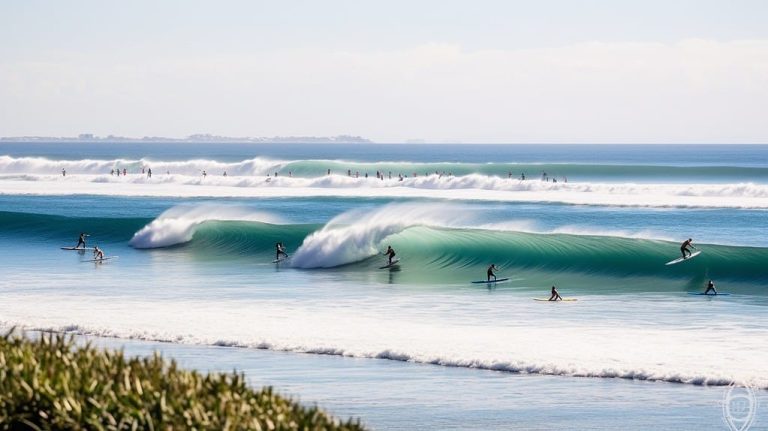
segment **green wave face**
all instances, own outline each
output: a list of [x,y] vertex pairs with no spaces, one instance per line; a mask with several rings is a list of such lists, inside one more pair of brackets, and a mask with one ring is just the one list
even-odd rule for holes
[[[379,270],[385,258],[381,256],[366,256],[356,262],[329,269],[308,269],[342,274],[350,280],[362,279],[373,281],[469,287],[469,281],[485,279],[485,269],[492,263],[502,268],[498,275],[514,279],[498,288],[519,288],[542,289],[554,284],[592,292],[657,292],[686,289],[700,289],[709,277],[720,283],[729,283],[738,292],[763,295],[768,281],[768,248],[699,244],[702,254],[694,259],[668,267],[665,263],[680,256],[678,244],[662,241],[613,237],[560,234],[539,234],[489,230],[412,227],[385,238],[380,245],[382,250],[392,244],[402,262],[393,270]],[[170,248],[177,252],[191,254],[196,260],[239,261],[243,259],[268,262],[273,258],[275,242],[283,242],[290,253],[294,252],[309,235],[323,227],[318,224],[292,224],[282,225],[243,221],[206,221],[196,227],[191,241]],[[0,236],[52,240],[63,246],[74,240],[78,232],[85,230],[101,240],[127,243],[135,232],[152,220],[145,218],[77,218],[19,213],[0,212]]]

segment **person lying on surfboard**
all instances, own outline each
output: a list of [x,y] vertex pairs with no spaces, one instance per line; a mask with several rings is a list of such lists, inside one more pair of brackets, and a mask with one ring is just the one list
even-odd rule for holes
[[396,254],[394,250],[391,246],[388,246],[387,251],[384,253],[383,254],[387,256],[388,256],[388,265],[392,265],[393,261],[394,258]]
[[89,236],[87,233],[80,233],[77,245],[76,244],[75,248],[80,248],[81,244],[83,248],[86,248],[86,243],[85,238]]
[[559,294],[557,290],[555,285],[553,285],[551,289],[551,295],[549,299],[547,300],[552,301],[562,300],[562,298]]
[[104,252],[97,246],[94,247],[93,255],[95,260],[103,260],[104,258]]
[[281,255],[285,257],[286,258],[288,258],[287,252],[286,254],[283,244],[281,242],[277,242],[276,245],[276,259],[274,260],[280,260]]
[[494,271],[498,271],[498,268],[494,265],[496,264],[491,264],[491,265],[487,270],[487,281],[491,282],[491,277],[493,277],[494,282],[497,278],[494,272]]
[[707,295],[711,290],[716,296],[717,294],[717,290],[716,290],[714,282],[710,279],[707,284],[706,290],[705,290],[704,294]]
[[[696,247],[692,245],[692,240],[690,237],[689,239],[683,242],[680,249],[682,254],[683,259],[687,259],[692,253],[690,249],[687,247],[690,247],[694,249],[696,249]],[[687,251],[687,256],[686,254]]]

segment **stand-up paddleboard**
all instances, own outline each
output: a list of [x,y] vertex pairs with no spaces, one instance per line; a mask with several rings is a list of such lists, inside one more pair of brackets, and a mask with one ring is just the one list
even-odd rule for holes
[[400,260],[398,259],[394,259],[391,264],[388,264],[379,268],[380,269],[386,269],[391,268],[397,265],[399,265],[398,264]]
[[667,266],[676,264],[681,262],[690,260],[695,257],[702,253],[700,252],[702,251],[696,251],[686,258],[685,259],[681,257],[666,263]]
[[485,280],[471,281],[472,284],[489,284],[505,282],[510,280],[510,278],[498,278],[500,279],[492,280]]
[[85,260],[81,262],[93,262],[97,263],[105,261],[112,259],[116,259],[119,257],[117,256],[110,256],[100,259],[95,259]]
[[730,293],[725,292],[711,293],[695,292],[688,292],[689,295],[709,296],[727,296],[732,294]]
[[62,247],[59,249],[63,250],[76,251],[92,251],[95,249],[92,247],[78,247],[80,248],[74,247]]
[[533,297],[534,301],[547,302],[574,302],[579,300],[575,298],[564,298],[561,300],[554,301],[550,301],[549,298],[534,298]]

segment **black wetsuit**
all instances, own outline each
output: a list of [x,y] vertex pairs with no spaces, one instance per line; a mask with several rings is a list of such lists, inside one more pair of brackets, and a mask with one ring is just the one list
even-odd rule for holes
[[710,290],[714,292],[714,294],[717,294],[717,292],[715,288],[714,283],[710,280],[705,291],[705,294],[709,294]]
[[75,248],[79,248],[82,244],[83,249],[84,248],[86,247],[85,239],[85,235],[83,234],[81,234],[78,240],[78,242]]
[[492,266],[488,268],[487,273],[487,280],[490,281],[491,279],[492,276],[495,281],[497,278],[493,271],[496,269],[494,266]]
[[394,250],[393,249],[389,249],[389,250],[386,254],[389,258],[389,264],[391,265],[393,261],[396,254]]

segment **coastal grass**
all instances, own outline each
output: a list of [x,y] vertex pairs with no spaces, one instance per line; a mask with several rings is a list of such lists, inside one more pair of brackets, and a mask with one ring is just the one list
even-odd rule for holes
[[126,357],[123,352],[98,349],[89,344],[77,346],[73,337],[44,333],[33,340],[10,332],[0,337],[0,430],[28,429],[39,430],[65,429],[126,430],[178,430],[187,429],[210,430],[364,430],[359,421],[341,421],[330,416],[315,406],[307,407],[277,394],[269,386],[256,391],[249,387],[243,374],[233,373],[203,373],[179,368],[174,360],[167,361],[157,353],[150,357]]

